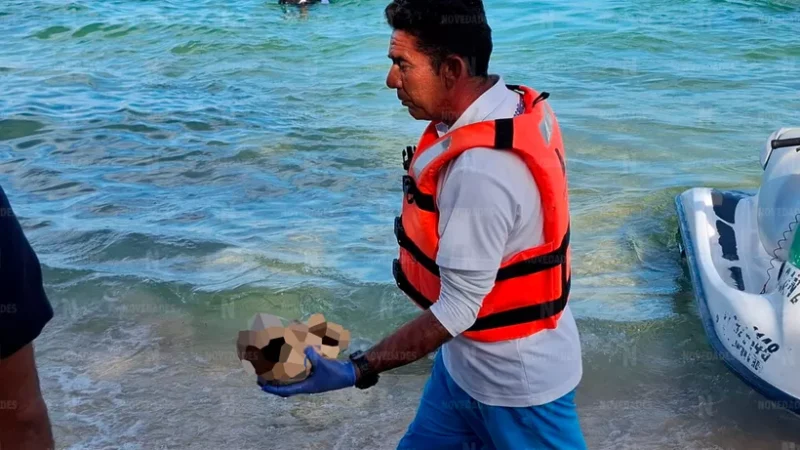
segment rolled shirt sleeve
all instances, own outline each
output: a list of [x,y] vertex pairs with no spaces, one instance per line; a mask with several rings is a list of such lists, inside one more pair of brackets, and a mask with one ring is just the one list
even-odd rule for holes
[[496,271],[469,271],[440,268],[441,287],[439,300],[431,306],[430,310],[449,333],[455,337],[463,332],[473,325],[476,319],[484,298],[493,288]]

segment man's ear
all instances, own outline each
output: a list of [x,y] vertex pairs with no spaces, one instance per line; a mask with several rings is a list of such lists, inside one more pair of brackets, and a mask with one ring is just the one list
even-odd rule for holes
[[452,89],[458,81],[460,79],[465,76],[468,76],[468,67],[466,61],[462,58],[454,55],[450,55],[443,60],[440,67],[440,76],[444,84],[447,89]]

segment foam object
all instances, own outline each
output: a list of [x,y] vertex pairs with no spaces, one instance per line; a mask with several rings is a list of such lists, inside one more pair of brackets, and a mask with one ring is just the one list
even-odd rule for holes
[[285,326],[281,319],[272,315],[260,313],[251,318],[249,330],[239,331],[237,342],[237,354],[246,372],[259,377],[259,381],[276,384],[290,384],[304,380],[311,372],[312,368],[303,352],[307,346],[314,346],[323,357],[334,359],[350,344],[350,333],[338,324],[327,322],[322,314],[313,314],[305,324],[294,320]]
[[332,359],[337,358],[340,352],[349,346],[350,338],[350,333],[338,324],[327,322],[322,314],[315,314],[310,317],[308,321],[309,333],[310,335],[308,339],[310,345],[319,345],[321,348],[321,354],[326,357]]

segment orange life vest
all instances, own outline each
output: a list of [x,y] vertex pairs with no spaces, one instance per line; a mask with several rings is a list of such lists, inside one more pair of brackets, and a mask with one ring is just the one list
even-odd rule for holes
[[439,268],[435,262],[439,243],[437,197],[437,183],[442,169],[466,150],[477,147],[495,148],[499,151],[512,151],[519,155],[533,175],[541,195],[544,243],[509,256],[499,267],[494,287],[484,299],[476,321],[463,335],[476,341],[492,342],[519,338],[556,327],[568,300],[571,276],[569,234],[569,204],[563,141],[555,115],[546,100],[550,94],[537,92],[524,86],[507,85],[508,89],[522,92],[523,112],[515,117],[484,121],[464,126],[439,137],[433,122],[429,124],[415,148],[409,146],[404,154],[404,167],[408,172],[403,178],[404,199],[401,216],[395,219],[395,234],[400,247],[399,256],[393,263],[393,274],[397,284],[420,308],[427,309],[439,298],[440,290]]

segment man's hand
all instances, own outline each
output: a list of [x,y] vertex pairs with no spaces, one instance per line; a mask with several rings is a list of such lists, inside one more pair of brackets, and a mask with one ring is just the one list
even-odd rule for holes
[[54,449],[54,443],[46,405],[41,395],[38,375],[35,362],[32,344],[28,344],[7,358],[0,360],[0,405],[0,448],[19,449]]
[[[417,361],[438,348],[452,337],[430,310],[426,310],[413,320],[407,323],[365,353],[371,373],[380,373]],[[313,348],[309,347],[304,351],[312,365],[311,375],[305,381],[285,386],[262,385],[262,391],[286,397],[302,393],[319,393],[354,386],[359,374],[351,361],[341,361],[326,359],[315,352]]]
[[288,397],[299,394],[320,393],[354,386],[356,381],[356,369],[351,361],[341,361],[324,358],[315,351],[313,347],[306,347],[305,353],[312,367],[310,375],[303,381],[289,385],[279,386],[268,384],[261,385],[263,391],[283,397]]

